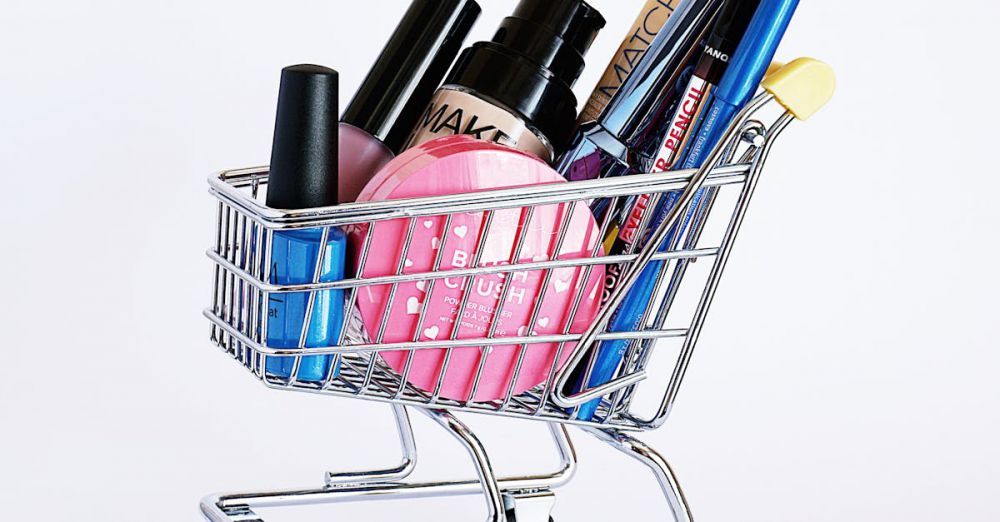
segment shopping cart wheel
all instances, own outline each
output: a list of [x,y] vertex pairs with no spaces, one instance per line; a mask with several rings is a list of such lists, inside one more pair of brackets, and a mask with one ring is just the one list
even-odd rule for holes
[[[507,521],[510,522],[518,522],[514,510],[507,510],[506,513]],[[548,519],[549,522],[554,522],[554,519],[550,516]],[[532,522],[530,521],[520,521],[523,522]]]
[[550,514],[555,502],[555,495],[550,490],[539,490],[530,492],[506,492],[504,496],[505,512],[507,522],[554,522]]

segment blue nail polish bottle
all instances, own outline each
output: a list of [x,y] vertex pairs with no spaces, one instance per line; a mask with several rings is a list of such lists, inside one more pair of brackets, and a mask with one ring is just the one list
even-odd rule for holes
[[[273,235],[272,250],[271,282],[275,284],[300,284],[312,282],[318,255],[321,249],[322,229],[307,229],[299,231],[277,232]],[[268,301],[268,325],[267,336],[268,346],[274,348],[298,348],[308,304],[309,292],[270,294]],[[343,320],[344,290],[327,290],[315,293],[310,326],[306,336],[305,347],[321,347],[335,345],[339,340]],[[323,257],[319,282],[329,282],[343,279],[346,237],[340,229],[332,229]],[[296,376],[299,381],[310,382],[324,381],[331,369],[333,355],[318,355],[302,357]],[[267,373],[284,378],[291,377],[294,366],[294,357],[269,357],[266,366]],[[339,367],[333,369],[333,376],[339,375]]]
[[[302,209],[336,205],[338,198],[338,73],[332,69],[313,65],[294,65],[282,70],[267,192],[267,206],[279,209]],[[324,245],[322,228],[274,231],[271,243],[270,282],[274,284],[307,284],[315,281],[318,270],[318,282],[333,282],[344,278],[347,241],[343,230],[331,227]],[[299,348],[311,292],[271,293],[268,298],[267,345],[272,348]],[[305,336],[305,347],[325,347],[338,344],[344,317],[344,290],[325,290],[314,293],[309,326]],[[294,357],[268,356],[265,368],[268,375],[284,379],[293,378],[302,382],[320,382],[339,374],[339,365],[333,367],[334,355],[302,356],[296,371]]]

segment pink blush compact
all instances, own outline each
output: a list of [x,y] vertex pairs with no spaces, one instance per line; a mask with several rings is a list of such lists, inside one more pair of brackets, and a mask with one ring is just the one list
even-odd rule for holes
[[[449,277],[398,284],[393,293],[391,284],[361,288],[357,300],[363,324],[375,343],[522,337],[583,332],[597,313],[605,267],[597,265],[591,270],[569,267],[540,270]],[[354,230],[351,236],[356,248],[371,234],[369,252],[358,275],[368,278],[396,274],[400,265],[404,274],[426,273],[448,271],[560,259],[580,259],[603,254],[598,245],[599,229],[585,202],[574,205],[557,204],[534,207],[532,213],[520,208],[498,210],[491,214],[478,212],[418,218],[412,227],[412,238],[406,258],[401,259],[411,225],[408,218],[379,222],[368,230]],[[413,385],[427,392],[439,391],[441,397],[458,400],[483,401],[501,399],[510,393],[519,394],[546,381],[552,370],[563,363],[573,348],[572,343],[534,343],[525,345],[497,344],[486,350],[477,346],[448,349],[441,348],[380,352],[386,363]],[[389,163],[372,181],[379,188],[364,193],[382,200],[452,194],[566,181],[541,160],[503,146],[465,138],[452,141],[453,147],[436,147],[433,161],[407,161],[406,153]],[[574,319],[569,316],[577,296],[582,296]],[[483,375],[477,384],[474,380],[481,365]],[[562,230],[567,232],[560,246],[557,237]]]

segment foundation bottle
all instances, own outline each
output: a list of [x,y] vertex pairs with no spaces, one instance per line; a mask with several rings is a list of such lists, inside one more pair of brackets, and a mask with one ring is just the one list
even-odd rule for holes
[[466,134],[485,140],[508,145],[533,154],[551,164],[565,146],[574,130],[578,104],[571,88],[584,68],[584,56],[605,21],[598,11],[582,0],[521,0],[512,15],[504,19],[491,41],[478,42],[464,51],[420,118],[407,144],[411,147],[447,135]]

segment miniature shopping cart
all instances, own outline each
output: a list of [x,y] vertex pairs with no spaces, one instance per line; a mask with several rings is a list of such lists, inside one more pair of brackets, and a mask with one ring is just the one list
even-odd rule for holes
[[[211,193],[218,198],[217,242],[208,253],[214,264],[214,301],[205,314],[211,321],[211,340],[269,388],[389,402],[395,415],[403,458],[398,467],[352,473],[327,473],[325,484],[315,489],[216,495],[204,499],[201,512],[211,521],[260,521],[257,508],[375,499],[481,494],[487,499],[488,521],[543,522],[549,520],[555,489],[572,479],[577,457],[566,426],[574,425],[648,466],[656,476],[676,521],[688,521],[692,518],[674,474],[660,454],[628,433],[661,427],[670,412],[766,160],[776,137],[797,117],[804,120],[832,96],[833,77],[826,65],[803,58],[786,66],[763,82],[764,90],[743,109],[700,169],[424,198],[350,204],[318,209],[287,211],[271,209],[260,203],[267,180],[266,168],[228,171],[210,179]],[[394,219],[407,224],[406,249],[418,221],[432,217],[447,220],[458,214],[478,214],[487,222],[494,213],[510,209],[526,212],[549,204],[573,208],[606,197],[614,209],[641,195],[672,194],[677,199],[666,219],[648,231],[648,242],[637,251],[614,256],[595,255],[576,259],[556,259],[409,273],[401,264],[395,274],[321,282],[318,259],[312,284],[282,285],[271,283],[269,246],[276,231],[374,225]],[[366,332],[353,312],[360,291],[375,284],[391,288],[418,280],[430,284],[445,278],[462,280],[467,294],[475,276],[532,270],[547,274],[566,266],[586,272],[600,265],[622,267],[621,280],[586,332],[534,335],[529,332],[498,338],[492,328],[480,337],[386,343],[379,332]],[[494,345],[518,345],[522,353],[535,343],[554,343],[559,349],[545,382],[519,394],[511,389],[500,399],[478,400],[474,394],[462,401],[412,385],[404,374],[387,365],[379,353],[389,351],[412,354],[429,349],[446,351],[474,350],[485,360]],[[554,473],[520,477],[497,477],[481,441],[454,415],[458,411],[546,421],[562,461]],[[318,293],[338,289],[344,291],[346,313],[338,345],[305,349],[305,335],[297,348],[276,348],[267,344],[267,303],[270,296],[294,292],[308,294],[310,310]],[[478,475],[470,480],[418,483],[405,481],[416,466],[416,447],[407,409],[413,408],[427,415],[456,437],[469,452]],[[608,319],[650,262],[660,262],[655,295],[635,331],[608,331]],[[612,378],[585,389],[573,389],[574,374],[591,375],[597,344],[608,341],[627,341],[628,346]],[[296,378],[304,355],[330,355],[335,362],[321,381]],[[279,377],[265,370],[273,358],[294,361],[288,377]],[[600,401],[593,415],[580,416],[580,405]],[[668,232],[683,220],[690,220],[680,235]],[[361,260],[370,247],[371,233],[361,247]],[[538,306],[528,321],[533,326],[538,320]],[[605,237],[610,219],[605,217],[601,237]],[[670,249],[658,248],[666,239]]]

